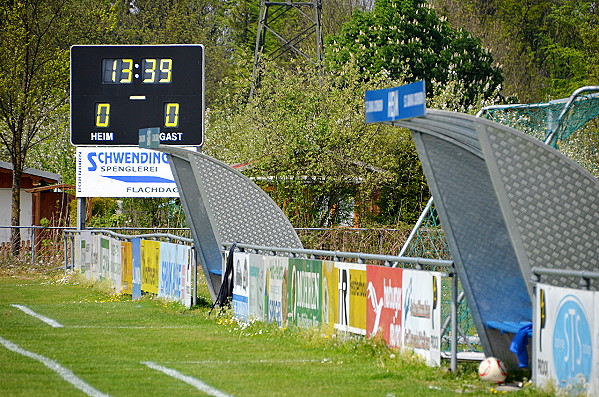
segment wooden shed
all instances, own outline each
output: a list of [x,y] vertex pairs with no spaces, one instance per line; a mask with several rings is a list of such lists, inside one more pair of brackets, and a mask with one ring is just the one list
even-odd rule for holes
[[[21,189],[21,211],[20,226],[42,226],[42,219],[47,219],[49,223],[43,225],[54,226],[67,226],[69,218],[69,202],[75,198],[73,194],[67,192],[75,186],[62,184],[61,175],[31,168],[25,168],[22,178]],[[0,161],[0,227],[0,242],[5,243],[10,242],[11,211],[12,195],[11,191],[13,167],[11,163]],[[24,230],[21,234],[24,241],[30,240],[31,232]]]

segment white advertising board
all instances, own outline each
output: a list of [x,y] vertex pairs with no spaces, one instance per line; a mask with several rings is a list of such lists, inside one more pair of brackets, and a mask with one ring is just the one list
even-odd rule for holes
[[190,259],[191,255],[191,247],[167,242],[160,242],[160,272],[158,296],[170,300],[178,301],[190,308],[191,304],[191,292],[189,282],[191,276],[190,271],[191,263]]
[[102,280],[110,277],[110,237],[105,237],[101,235],[99,237],[99,249],[98,253],[99,253],[98,257],[99,261],[99,274]]
[[597,324],[599,320],[596,314],[599,302],[599,296],[598,292],[571,289],[538,284],[535,293],[535,317],[533,323],[533,336],[535,357],[533,377],[537,385],[545,385],[552,383],[573,395],[586,394],[594,396],[599,395],[599,332]]
[[90,265],[86,272],[86,277],[90,279],[100,279],[101,275],[100,246],[101,236],[97,234],[91,234],[91,231],[89,234],[89,239],[91,247],[90,252]]
[[241,320],[248,320],[249,314],[249,278],[250,274],[249,269],[250,254],[246,253],[236,252],[234,253],[233,268],[233,291],[232,304],[235,316]]
[[255,254],[250,254],[249,261],[250,268],[249,283],[249,314],[250,318],[261,321],[264,321],[265,301],[265,266],[263,256]]
[[412,350],[417,354],[425,358],[429,365],[440,366],[441,316],[441,273],[404,269],[402,285],[403,317],[403,325],[404,329],[403,338],[403,346]]
[[180,197],[169,163],[167,154],[151,150],[132,147],[77,147],[76,158],[77,173],[76,192],[76,197]]
[[112,282],[116,292],[120,293],[122,289],[122,265],[121,246],[121,242],[114,238],[110,238],[110,264],[109,277]]

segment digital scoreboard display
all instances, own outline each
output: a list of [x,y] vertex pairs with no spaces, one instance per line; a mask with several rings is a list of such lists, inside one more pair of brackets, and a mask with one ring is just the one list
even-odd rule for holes
[[140,128],[160,128],[160,144],[188,146],[202,146],[204,133],[204,49],[202,45],[76,45],[71,48],[71,142],[75,145],[90,145],[98,146],[111,145],[124,146],[131,145],[138,146]]

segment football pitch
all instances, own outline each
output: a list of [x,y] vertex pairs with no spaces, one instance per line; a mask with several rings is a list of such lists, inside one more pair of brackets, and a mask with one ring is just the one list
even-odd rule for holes
[[[37,276],[22,277],[2,276],[0,280],[0,395],[5,396],[241,396],[379,396],[454,395],[465,392],[472,396],[498,393],[493,387],[478,380],[475,366],[461,366],[457,375],[440,368],[429,368],[414,356],[387,349],[383,344],[370,341],[326,337],[316,330],[281,329],[265,323],[239,324],[228,315],[208,314],[209,307],[186,309],[182,306],[147,297],[135,302],[126,296],[112,295],[78,278],[63,280]],[[515,394],[539,395],[533,388],[524,389]]]

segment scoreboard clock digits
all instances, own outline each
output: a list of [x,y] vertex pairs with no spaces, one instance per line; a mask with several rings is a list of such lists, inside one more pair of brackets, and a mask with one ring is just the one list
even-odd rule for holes
[[129,58],[119,59],[109,59],[102,59],[102,84],[131,84],[136,79],[142,78],[142,83],[147,84],[170,84],[172,81],[172,71],[173,63],[172,59],[166,58],[160,59],[152,58],[142,59],[140,64]]

